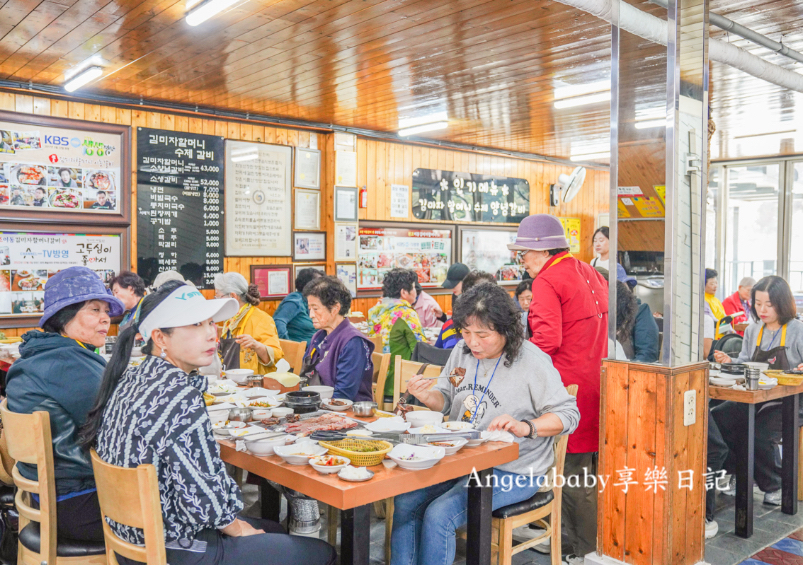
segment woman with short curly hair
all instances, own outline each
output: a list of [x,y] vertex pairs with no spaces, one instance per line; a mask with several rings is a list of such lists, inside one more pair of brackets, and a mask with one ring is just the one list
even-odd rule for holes
[[391,353],[391,360],[384,391],[384,397],[392,397],[394,393],[395,358],[400,355],[403,360],[409,360],[417,342],[426,340],[420,319],[413,306],[417,295],[415,284],[418,280],[415,272],[407,269],[395,268],[386,273],[383,282],[383,299],[369,310],[368,322],[369,326],[369,336],[381,336],[384,353]]
[[[515,437],[519,447],[519,459],[494,468],[492,503],[493,510],[529,499],[539,490],[543,477],[553,464],[553,436],[574,432],[580,419],[575,399],[564,389],[560,376],[548,356],[532,343],[525,340],[518,307],[504,288],[483,283],[463,293],[455,304],[453,318],[463,338],[455,347],[438,380],[429,380],[415,375],[408,383],[407,390],[430,409],[449,416],[450,421],[470,422],[477,430],[507,431]],[[391,546],[392,565],[423,563],[430,565],[446,565],[453,562],[455,554],[455,530],[466,523],[467,501],[467,476],[397,496],[395,500]]]

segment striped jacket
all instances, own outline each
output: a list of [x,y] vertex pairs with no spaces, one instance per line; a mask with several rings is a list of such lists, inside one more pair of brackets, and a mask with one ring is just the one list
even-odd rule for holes
[[[156,466],[160,492],[166,542],[193,540],[202,529],[226,527],[243,507],[235,481],[226,473],[202,396],[206,383],[205,377],[191,376],[159,357],[149,356],[141,364],[126,371],[105,409],[96,447],[99,456],[105,461],[114,465],[132,468],[144,463]],[[142,531],[108,521],[114,532],[124,540],[136,544],[145,544]]]

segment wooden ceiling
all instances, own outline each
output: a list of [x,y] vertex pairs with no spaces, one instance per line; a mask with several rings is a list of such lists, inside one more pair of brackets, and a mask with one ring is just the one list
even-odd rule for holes
[[[185,23],[186,0],[0,0],[0,79],[61,86],[66,72],[95,54],[105,59],[105,75],[84,90],[89,92],[203,106],[391,132],[398,130],[398,119],[441,110],[449,113],[450,128],[421,137],[568,158],[573,143],[606,140],[609,133],[608,103],[561,110],[553,109],[555,87],[600,81],[610,77],[609,24],[551,0],[248,0],[194,28]],[[763,119],[756,127],[799,119],[800,94],[793,95],[734,70],[713,65],[712,110],[719,129],[714,158],[735,155],[736,145],[722,141],[760,111]],[[788,33],[783,42],[803,48],[803,3],[793,0],[756,3],[746,1],[716,0],[712,8],[776,39]],[[792,68],[783,56],[766,57]]]

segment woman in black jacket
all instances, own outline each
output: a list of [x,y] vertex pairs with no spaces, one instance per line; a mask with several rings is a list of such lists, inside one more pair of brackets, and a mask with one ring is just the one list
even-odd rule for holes
[[[123,314],[123,304],[108,292],[99,276],[87,267],[69,267],[50,278],[45,287],[45,311],[39,325],[44,331],[29,331],[23,337],[24,342],[20,347],[21,358],[12,365],[8,373],[6,390],[9,411],[30,414],[37,411],[49,412],[53,446],[57,501],[58,537],[84,541],[103,541],[102,524],[91,462],[88,455],[77,443],[77,431],[86,422],[88,413],[99,391],[106,362],[96,351],[104,346],[111,318]],[[20,475],[37,481],[37,471],[34,465],[18,464]]]

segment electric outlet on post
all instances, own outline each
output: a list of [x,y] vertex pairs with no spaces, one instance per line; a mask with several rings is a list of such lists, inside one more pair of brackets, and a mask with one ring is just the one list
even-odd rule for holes
[[696,390],[689,390],[684,393],[684,406],[683,410],[684,416],[684,426],[689,426],[695,424],[696,420]]

